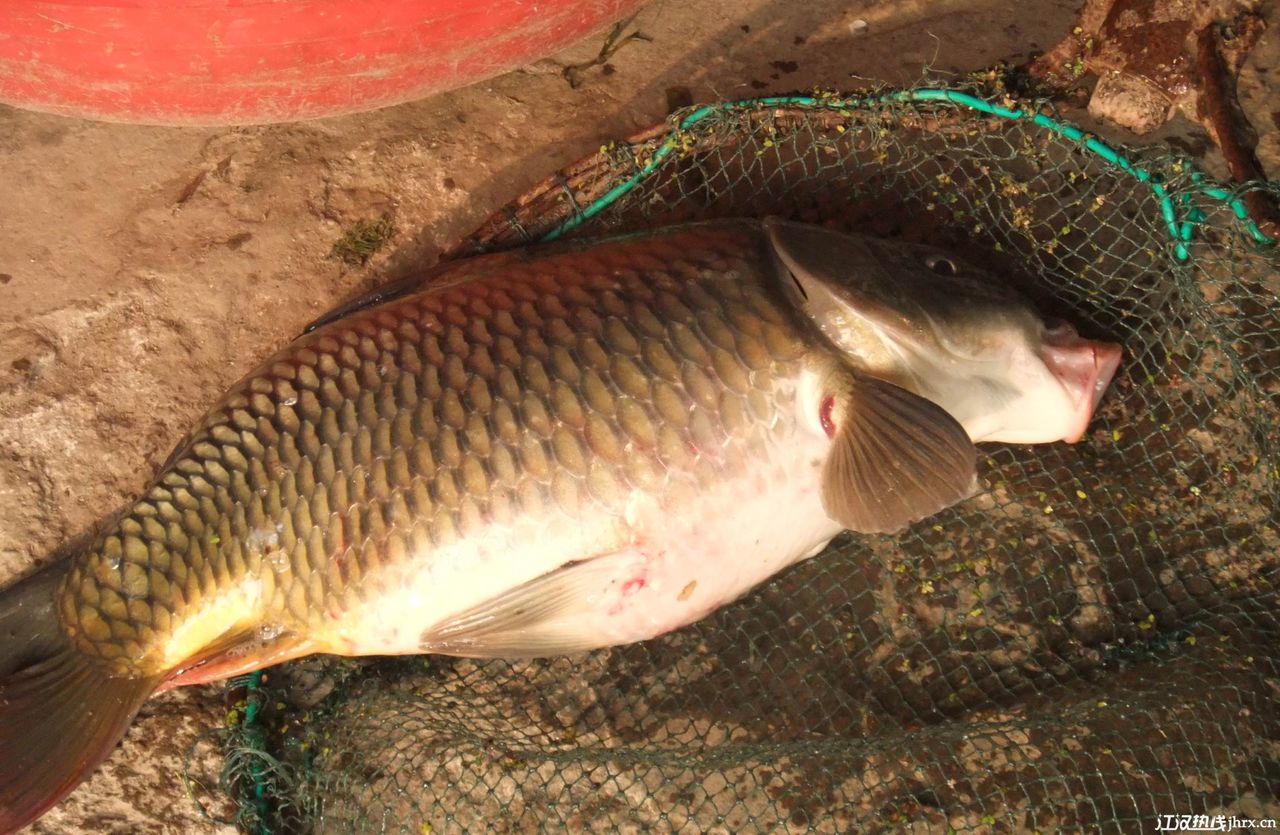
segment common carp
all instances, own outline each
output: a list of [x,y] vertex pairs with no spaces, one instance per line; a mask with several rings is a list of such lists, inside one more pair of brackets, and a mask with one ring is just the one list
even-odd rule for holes
[[172,686],[210,681],[313,653],[349,655],[435,653],[483,657],[542,657],[644,640],[691,623],[826,545],[840,531],[893,532],[974,494],[977,441],[1033,443],[1079,439],[1120,361],[1120,346],[1083,339],[1065,324],[1048,324],[993,278],[933,248],[838,234],[813,226],[770,220],[708,222],[598,240],[537,247],[450,263],[338,310],[235,385],[200,422],[137,501],[74,556],[11,587],[0,598],[0,830],[17,830],[57,802],[107,757],[147,697]]

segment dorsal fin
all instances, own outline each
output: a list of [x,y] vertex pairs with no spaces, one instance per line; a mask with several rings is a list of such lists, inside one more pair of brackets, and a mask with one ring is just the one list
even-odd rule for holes
[[432,273],[428,273],[428,277],[420,274],[407,276],[380,286],[339,305],[323,314],[305,327],[303,333],[306,334],[358,311],[379,305],[396,298],[402,297],[419,289]]
[[466,282],[488,273],[505,264],[529,258],[531,250],[516,249],[479,255],[440,262],[431,267],[404,277],[390,281],[333,308],[308,324],[304,330],[306,334],[353,314],[423,290],[431,285],[432,289],[443,288]]

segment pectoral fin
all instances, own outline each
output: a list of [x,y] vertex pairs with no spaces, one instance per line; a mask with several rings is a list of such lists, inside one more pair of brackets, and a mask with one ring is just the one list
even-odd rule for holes
[[823,473],[823,503],[829,516],[851,530],[867,533],[891,533],[973,495],[976,484],[976,450],[962,426],[939,406],[904,389],[876,378],[850,375],[847,390],[832,395],[831,426],[835,441]]
[[455,616],[427,631],[422,637],[422,652],[474,657],[526,658],[567,654],[597,648],[603,644],[600,636],[583,627],[582,617],[634,574],[642,558],[638,552],[628,549],[569,563],[511,589]]

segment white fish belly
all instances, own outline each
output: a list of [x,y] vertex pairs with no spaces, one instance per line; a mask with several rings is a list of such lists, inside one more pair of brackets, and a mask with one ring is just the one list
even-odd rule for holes
[[[830,443],[825,439],[800,432],[746,476],[728,480],[677,507],[663,507],[659,499],[637,491],[618,515],[594,514],[586,518],[523,518],[459,542],[447,551],[412,560],[382,579],[382,592],[334,624],[330,635],[331,651],[353,654],[410,654],[430,650],[431,630],[511,590],[575,563],[599,561],[587,584],[574,584],[574,594],[553,613],[556,634],[567,636],[563,652],[612,646],[648,639],[687,625],[737,598],[787,566],[806,557],[842,530],[822,509],[820,475]],[[554,645],[538,654],[557,654]]]
[[820,467],[807,462],[785,478],[765,485],[765,479],[730,483],[679,515],[660,518],[644,528],[636,544],[630,571],[613,578],[574,617],[575,632],[599,636],[598,646],[618,645],[655,637],[694,622],[738,598],[783,569],[808,556],[840,532],[842,526],[830,520],[821,504]]

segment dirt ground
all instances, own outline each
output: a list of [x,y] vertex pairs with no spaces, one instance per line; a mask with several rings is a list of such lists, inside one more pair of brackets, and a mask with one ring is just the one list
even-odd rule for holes
[[[665,117],[672,97],[705,101],[811,88],[848,88],[873,80],[909,84],[925,70],[959,73],[1007,60],[1017,63],[1059,41],[1074,25],[1075,0],[956,0],[897,2],[890,0],[706,0],[699,4],[654,0],[635,23],[652,40],[630,42],[604,65],[586,69],[576,90],[563,80],[562,69],[595,57],[604,33],[551,58],[465,90],[373,113],[293,125],[218,129],[175,129],[91,123],[0,107],[0,583],[19,575],[140,491],[175,443],[222,390],[333,303],[422,266],[501,205],[563,165]],[[217,772],[211,749],[196,743],[225,718],[218,687],[173,692],[150,702],[109,763],[31,831],[148,833],[232,831],[203,818],[182,781],[184,759],[196,748],[196,771]],[[1270,24],[1241,75],[1241,100],[1260,135],[1259,154],[1272,179],[1280,171],[1280,15],[1271,3]],[[366,267],[351,267],[330,254],[334,244],[355,222],[388,217],[395,234]],[[1200,132],[1181,121],[1159,134],[1201,151],[1208,146]],[[222,801],[205,793],[215,812]]]

